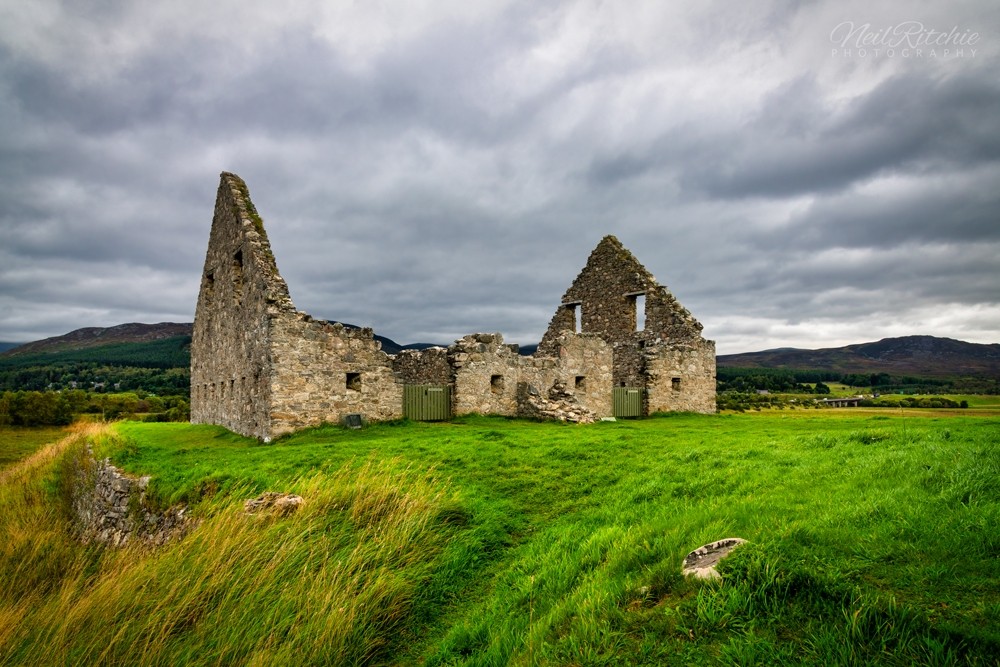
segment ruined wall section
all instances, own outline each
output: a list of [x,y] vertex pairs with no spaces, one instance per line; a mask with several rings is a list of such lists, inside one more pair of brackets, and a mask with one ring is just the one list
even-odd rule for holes
[[714,342],[702,339],[673,346],[657,346],[647,349],[646,370],[648,377],[646,398],[649,412],[686,411],[704,413],[716,413],[716,352]]
[[599,417],[612,416],[613,358],[612,348],[597,334],[576,334],[565,332],[552,340],[554,356],[549,358],[536,355],[530,367],[523,373],[522,378],[541,392],[547,392],[558,386],[563,386],[565,392],[573,395],[580,404]]
[[359,329],[347,328],[341,324],[315,320],[305,313],[284,313],[274,321],[272,333],[272,368],[270,427],[271,437],[327,422],[338,423],[348,414],[358,413],[368,422],[402,418],[402,387],[393,372],[392,358],[383,351],[370,328]]
[[447,354],[449,363],[453,370],[454,381],[453,396],[453,413],[458,414],[473,413],[486,414],[517,415],[517,386],[525,359],[518,353],[518,346],[505,344],[500,333],[479,333],[467,335],[448,347]]
[[582,406],[599,416],[609,416],[612,410],[611,399],[612,356],[610,347],[598,336],[567,333],[554,340],[552,356],[523,356],[518,353],[518,346],[505,344],[500,333],[486,334],[467,335],[448,348],[448,359],[453,371],[453,409],[455,414],[476,413],[514,416],[524,414],[523,395],[526,387],[533,387],[539,395],[545,395],[556,386],[575,397]]
[[453,370],[448,358],[448,349],[441,347],[432,347],[420,350],[412,349],[406,349],[399,352],[393,359],[393,370],[400,382],[410,385],[454,385]]
[[286,284],[279,274],[262,221],[250,199],[246,184],[236,174],[222,173],[220,181],[196,311],[191,350],[191,422],[219,424],[244,435],[262,438],[269,436],[271,378],[270,351],[273,318],[295,311]]
[[95,542],[117,547],[136,541],[158,546],[183,536],[197,524],[188,514],[186,506],[178,505],[161,512],[152,510],[147,501],[147,491],[150,480],[148,476],[136,478],[126,474],[111,464],[109,459],[96,460],[88,446],[75,459],[71,468],[73,474],[71,500],[74,522],[81,538],[86,543]]

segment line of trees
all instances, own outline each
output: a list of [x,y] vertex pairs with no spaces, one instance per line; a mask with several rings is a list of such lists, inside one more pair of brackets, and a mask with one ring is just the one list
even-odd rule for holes
[[169,368],[165,369],[107,365],[93,362],[64,362],[54,364],[0,368],[0,389],[9,391],[20,390],[34,391],[80,389],[98,393],[141,390],[158,394],[185,394],[189,393],[190,375],[188,368]]
[[188,395],[190,380],[190,336],[181,336],[147,343],[120,343],[85,349],[17,355],[0,358],[0,390],[17,391],[35,391],[79,389],[98,393],[111,392],[144,391],[161,395]]
[[144,392],[98,393],[79,390],[63,391],[7,391],[0,393],[0,425],[19,426],[54,426],[70,424],[78,414],[99,415],[102,419],[139,418],[150,421],[187,421],[190,417],[190,406],[186,396],[160,396]]
[[762,390],[779,393],[828,393],[827,382],[836,382],[860,389],[868,389],[884,393],[962,393],[995,394],[1000,393],[1000,380],[993,378],[934,378],[911,376],[894,376],[884,372],[874,373],[843,373],[838,371],[719,367],[717,371],[717,392],[751,392]]
[[[776,393],[815,393],[815,384],[832,379],[819,372],[786,370],[782,369],[763,369],[719,368],[717,372],[717,392],[751,392],[764,390]],[[830,388],[824,386],[827,394]]]

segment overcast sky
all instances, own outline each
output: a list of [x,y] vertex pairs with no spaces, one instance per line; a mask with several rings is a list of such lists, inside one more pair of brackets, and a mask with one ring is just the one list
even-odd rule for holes
[[825,347],[923,333],[993,344],[1000,336],[1000,2],[861,1],[779,2],[566,2],[317,0],[313,2],[183,1],[159,2],[0,0],[0,341],[29,341],[92,325],[192,320],[220,171],[234,171],[246,180],[297,308],[317,317],[367,325],[400,342],[449,342],[471,331],[501,331],[509,342],[536,343],[565,292],[602,236],[613,233],[700,320],[722,354],[784,346]]

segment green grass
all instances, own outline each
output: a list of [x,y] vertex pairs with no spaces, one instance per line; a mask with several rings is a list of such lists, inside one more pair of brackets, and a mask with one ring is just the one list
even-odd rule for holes
[[66,434],[66,427],[22,427],[0,426],[0,471],[25,458],[47,444],[54,442]]
[[[94,436],[97,451],[134,473],[151,474],[154,504],[191,503],[203,522],[189,537],[158,552],[83,548],[68,539],[53,470],[62,455],[46,452],[16,468],[0,487],[0,529],[14,536],[0,550],[0,663],[287,664],[559,665],[568,664],[996,664],[1000,647],[1000,419],[825,410],[713,416],[687,415],[579,427],[474,417],[441,424],[397,423],[352,430],[324,426],[264,445],[210,426],[122,423],[116,435]],[[702,544],[731,535],[751,540],[724,563],[722,584],[687,581],[678,574],[684,554]],[[264,490],[298,492],[306,498],[304,510],[288,519],[245,517],[241,501]]]

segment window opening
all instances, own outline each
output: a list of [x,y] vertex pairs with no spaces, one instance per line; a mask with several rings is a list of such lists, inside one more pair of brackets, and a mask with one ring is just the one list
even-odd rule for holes
[[634,295],[632,300],[635,313],[636,331],[644,331],[646,323],[646,314],[645,310],[646,302],[646,297],[644,294]]
[[205,274],[203,288],[206,303],[212,303],[214,292],[215,283],[214,272],[209,272]]
[[499,394],[503,392],[504,384],[504,380],[502,375],[492,375],[490,380],[491,390],[493,394]]
[[681,377],[672,377],[671,382],[672,390],[676,391],[680,391],[681,387]]
[[575,388],[578,390],[586,390],[586,376],[575,376]]
[[243,253],[241,249],[236,252],[233,257],[233,280],[234,296],[236,305],[240,305],[243,297],[244,273]]
[[361,391],[361,373],[346,373],[346,388],[350,390],[357,391]]

